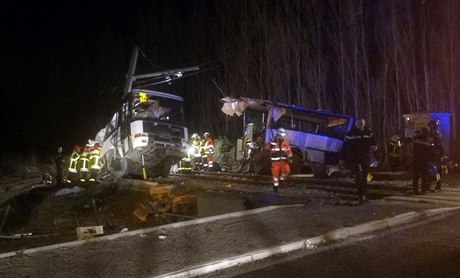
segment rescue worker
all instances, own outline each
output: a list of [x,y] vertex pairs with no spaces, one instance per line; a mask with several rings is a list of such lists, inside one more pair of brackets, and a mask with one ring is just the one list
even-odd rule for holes
[[370,166],[371,154],[377,150],[377,143],[373,133],[370,129],[366,127],[366,122],[364,118],[360,118],[355,121],[354,127],[346,133],[340,161],[338,162],[342,167],[347,159],[351,172],[354,174],[356,187],[358,192],[358,200],[359,204],[363,204],[364,202],[368,202],[366,194],[368,177]]
[[429,123],[429,136],[431,137],[433,144],[433,166],[435,170],[435,174],[436,186],[433,191],[441,191],[441,187],[442,183],[441,179],[442,169],[443,169],[441,161],[444,154],[444,149],[442,143],[442,136],[439,130],[439,121],[435,120],[431,120]]
[[205,132],[203,135],[202,148],[202,152],[203,170],[212,170],[213,168],[213,164],[214,146],[214,142],[209,132]]
[[[427,127],[423,127],[419,133],[418,131],[412,139],[413,147],[413,186],[414,194],[424,194],[429,187],[429,180],[428,176],[430,167],[432,163],[433,155],[433,144],[432,140],[429,135],[429,131]],[[421,184],[418,183],[421,179]]]
[[201,163],[202,156],[201,151],[201,140],[200,136],[196,133],[194,133],[191,137],[189,143],[189,148],[187,152],[187,157],[182,158],[178,169],[180,173],[188,173],[192,171],[192,170],[196,170]]
[[274,192],[279,193],[280,180],[282,181],[288,178],[291,170],[290,165],[292,158],[293,153],[291,149],[289,140],[287,138],[286,130],[283,128],[278,128],[276,136],[273,138],[269,144],[271,164],[271,170],[273,178],[273,188]]
[[86,146],[83,146],[82,151],[80,155],[80,158],[78,162],[77,167],[80,179],[81,182],[85,182],[88,180],[89,176],[89,165],[90,153],[89,151],[90,149],[88,145],[84,145]]
[[191,160],[192,166],[192,170],[196,170],[200,168],[201,168],[202,161],[201,156],[201,148],[202,148],[201,144],[201,140],[200,136],[196,133],[194,133],[191,137],[190,147],[189,156]]
[[80,154],[81,148],[78,144],[74,146],[73,151],[69,159],[69,160],[68,172],[67,183],[70,183],[75,182],[79,180],[78,175],[77,165],[80,157]]
[[65,159],[62,153],[63,152],[63,148],[58,146],[56,155],[54,159],[54,160],[56,168],[56,184],[59,186],[63,184],[63,183],[66,179],[64,174],[65,164]]
[[388,148],[388,153],[389,163],[391,168],[393,172],[399,167],[401,160],[401,153],[403,145],[402,140],[399,134],[399,132],[397,132],[390,137],[390,140]]
[[96,181],[97,176],[103,165],[101,156],[100,145],[99,143],[95,143],[90,153],[89,163],[90,173],[89,177],[89,181],[92,182]]

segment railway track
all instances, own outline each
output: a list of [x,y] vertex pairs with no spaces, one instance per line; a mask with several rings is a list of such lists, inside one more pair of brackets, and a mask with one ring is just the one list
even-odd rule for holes
[[[282,185],[286,188],[313,189],[336,193],[346,195],[355,194],[356,191],[353,178],[347,177],[342,177],[318,178],[311,175],[293,175]],[[174,173],[170,176],[183,178],[200,179],[210,181],[230,183],[241,185],[250,185],[264,187],[271,190],[272,180],[272,176],[224,172],[193,172],[185,174]],[[401,179],[387,178],[378,175],[379,179],[369,182],[368,193],[374,198],[381,198],[386,196],[405,195],[412,192],[411,182],[405,177],[401,175]]]

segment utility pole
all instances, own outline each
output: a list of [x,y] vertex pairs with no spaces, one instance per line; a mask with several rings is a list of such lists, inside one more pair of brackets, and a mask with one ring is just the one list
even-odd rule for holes
[[185,72],[195,71],[199,70],[199,67],[194,67],[182,68],[152,73],[142,74],[135,75],[135,71],[138,59],[139,49],[137,46],[134,46],[132,52],[130,64],[128,72],[126,75],[126,83],[123,95],[123,98],[131,91],[133,82],[140,79],[165,76],[181,74]]

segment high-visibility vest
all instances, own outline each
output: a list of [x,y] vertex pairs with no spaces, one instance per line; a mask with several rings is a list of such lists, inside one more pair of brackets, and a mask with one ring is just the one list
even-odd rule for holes
[[292,156],[292,151],[288,140],[284,138],[281,142],[277,141],[271,141],[270,144],[271,157],[271,161],[285,161]]
[[68,169],[68,171],[73,173],[77,173],[77,164],[79,160],[80,156],[76,151],[73,151],[70,157],[70,161]]
[[95,169],[100,170],[102,166],[101,156],[100,153],[101,153],[99,149],[95,149],[90,152],[89,166],[90,164],[90,169]]
[[80,158],[78,164],[78,170],[81,172],[85,172],[89,171],[89,163],[90,153],[86,151],[84,151],[80,156]]
[[392,135],[390,139],[389,153],[389,157],[394,158],[399,158],[401,154],[402,144],[398,135]]
[[192,143],[192,150],[191,155],[194,157],[200,157],[201,155],[201,141],[199,140],[193,140]]
[[214,152],[214,147],[213,143],[214,143],[212,139],[210,138],[209,138],[205,141],[204,146],[204,153],[207,155],[212,155]]

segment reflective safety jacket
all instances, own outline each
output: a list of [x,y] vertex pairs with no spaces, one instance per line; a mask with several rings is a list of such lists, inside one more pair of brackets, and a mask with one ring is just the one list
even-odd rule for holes
[[271,161],[273,162],[280,161],[286,161],[293,155],[292,152],[290,145],[289,140],[280,138],[276,138],[270,142]]
[[73,151],[70,157],[69,168],[68,166],[68,171],[72,173],[77,173],[77,164],[79,160],[80,156],[78,152],[74,151]]
[[401,154],[402,145],[400,137],[397,135],[392,135],[390,139],[389,151],[388,155],[392,158],[399,158]]
[[196,140],[192,140],[191,145],[192,150],[191,151],[190,155],[194,157],[201,157],[201,141],[198,139],[194,139]]
[[89,170],[90,153],[86,151],[83,151],[80,156],[80,158],[78,162],[78,171],[81,172],[88,172]]
[[90,152],[90,156],[89,161],[90,169],[95,169],[99,170],[101,169],[103,164],[102,161],[101,156],[101,152],[99,149],[95,149]]
[[210,138],[208,138],[208,139],[204,141],[204,146],[203,148],[204,154],[210,156],[214,154],[214,143],[212,139]]

